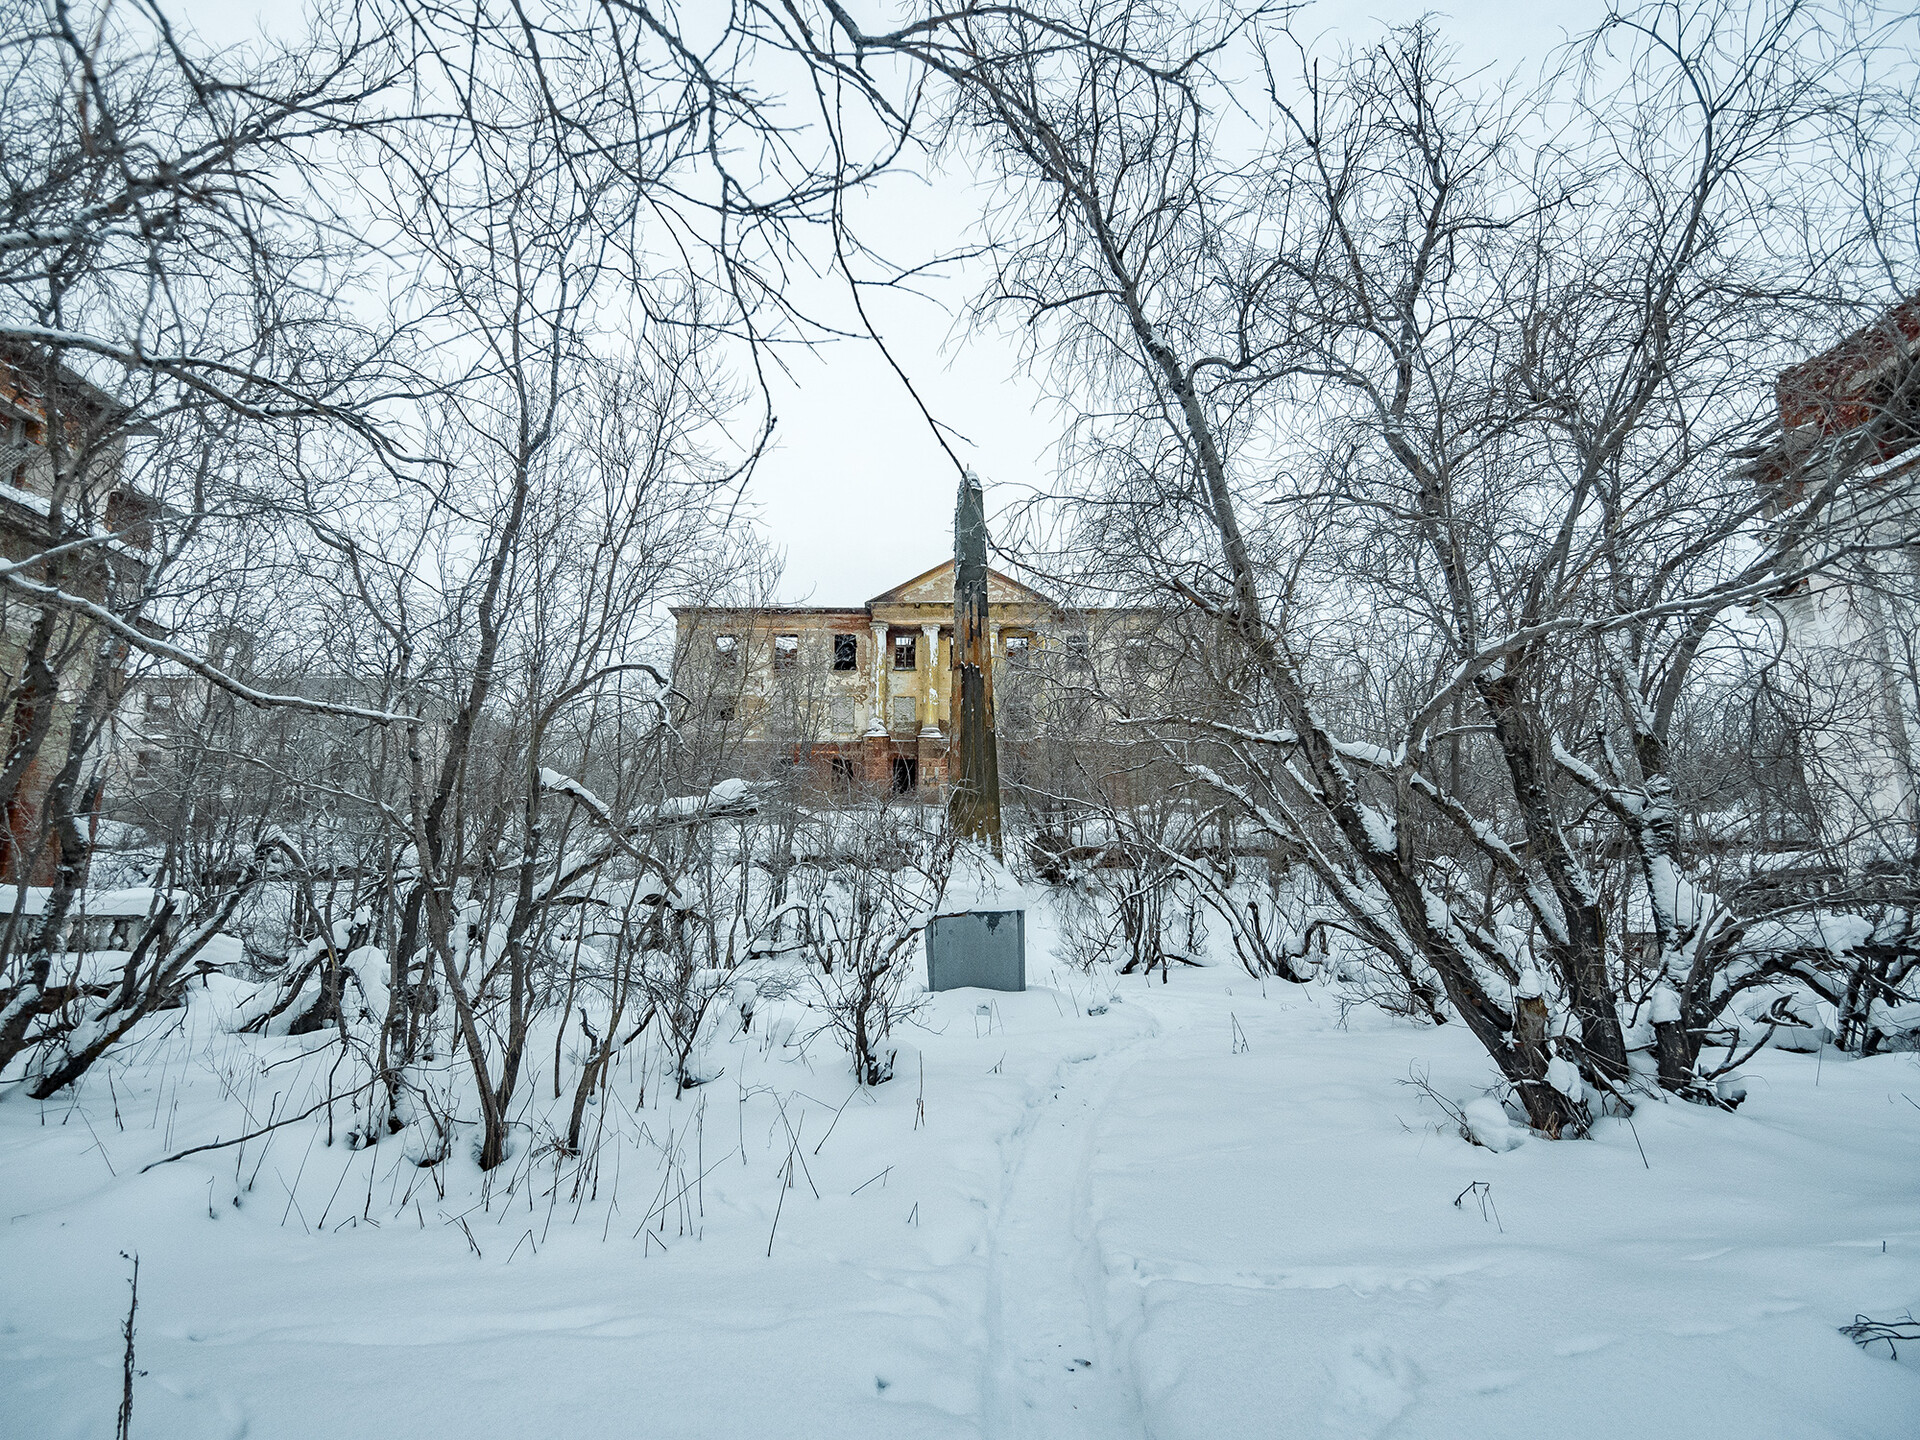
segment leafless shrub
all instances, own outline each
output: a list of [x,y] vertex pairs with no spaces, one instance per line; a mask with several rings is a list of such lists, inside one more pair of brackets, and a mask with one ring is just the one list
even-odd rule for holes
[[849,1056],[860,1085],[877,1085],[893,1078],[895,1049],[889,1042],[893,1030],[917,1008],[906,995],[913,947],[921,940],[953,858],[952,843],[934,829],[934,818],[918,806],[884,802],[833,816],[817,849],[832,856],[831,863],[809,866],[796,873],[792,894],[803,918],[803,945],[811,963],[812,1002]]

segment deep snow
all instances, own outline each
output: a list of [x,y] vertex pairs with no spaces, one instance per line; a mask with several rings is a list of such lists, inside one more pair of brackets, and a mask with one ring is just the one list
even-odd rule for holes
[[334,1057],[324,1037],[235,1037],[200,1002],[59,1102],[0,1101],[0,1435],[110,1436],[119,1398],[127,1250],[141,1254],[135,1437],[305,1437],[1138,1437],[1908,1437],[1920,1432],[1920,1343],[1894,1361],[1862,1352],[1835,1331],[1858,1312],[1892,1317],[1920,1303],[1920,1065],[1912,1054],[1863,1060],[1769,1052],[1748,1069],[1752,1099],[1737,1115],[1654,1101],[1586,1141],[1530,1141],[1502,1154],[1465,1143],[1410,1075],[1457,1103],[1477,1100],[1493,1075],[1461,1027],[1423,1028],[1339,1003],[1338,989],[1258,983],[1224,968],[1107,982],[1052,968],[1036,953],[1028,994],[943,993],[903,1035],[896,1081],[862,1096],[825,1036],[801,1056],[775,1044],[795,1010],[762,1000],[752,1034],[715,1047],[723,1077],[674,1103],[628,1067],[587,1127],[600,1148],[596,1198],[527,1139],[567,1111],[535,1046],[533,1131],[485,1193],[464,1144],[436,1182],[391,1141],[357,1153],[327,1143],[322,1120],[138,1173],[160,1155],[307,1105]]

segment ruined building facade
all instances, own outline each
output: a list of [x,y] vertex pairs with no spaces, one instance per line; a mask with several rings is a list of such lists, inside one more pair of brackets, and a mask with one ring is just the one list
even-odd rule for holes
[[[1806,779],[1821,811],[1821,827],[1828,844],[1909,856],[1920,824],[1920,554],[1910,540],[1920,522],[1920,294],[1915,294],[1825,352],[1783,371],[1776,381],[1777,428],[1766,444],[1744,451],[1776,521],[1828,485],[1837,485],[1818,549],[1848,544],[1855,552],[1818,574],[1800,576],[1770,598],[1788,633],[1787,675],[1812,721]],[[1796,552],[1791,563],[1803,564],[1814,557]]]
[[[42,352],[0,346],[0,558],[17,565],[58,547],[90,540],[51,565],[29,565],[26,576],[112,608],[141,591],[158,504],[124,483],[126,437],[151,431],[132,423],[115,400]],[[9,587],[0,597],[0,665],[7,686],[0,708],[9,762],[20,767],[0,817],[0,881],[48,883],[56,860],[48,795],[76,742],[102,752],[112,744],[94,731],[120,700],[128,651],[82,616],[42,609],[34,598]],[[93,753],[81,803],[89,817],[98,810],[98,776],[110,757]],[[95,691],[95,726],[75,737],[75,712],[80,696]]]
[[[747,749],[806,764],[820,781],[847,786],[883,786],[940,799],[947,786],[954,666],[953,562],[947,561],[855,607],[677,607],[675,684],[691,724]],[[995,570],[989,573],[989,618],[1000,722],[1016,738],[1022,726],[1021,676],[1028,671],[1073,666],[1137,612],[1065,610],[1041,592]]]

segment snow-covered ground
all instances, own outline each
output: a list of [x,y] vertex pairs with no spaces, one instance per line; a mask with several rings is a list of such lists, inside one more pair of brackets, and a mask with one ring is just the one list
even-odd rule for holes
[[719,1057],[724,1076],[677,1102],[627,1068],[587,1125],[597,1176],[538,1149],[552,1094],[552,1038],[532,1056],[540,1100],[517,1154],[485,1190],[466,1148],[432,1173],[391,1142],[358,1153],[328,1142],[323,1118],[141,1173],[158,1156],[305,1107],[334,1059],[325,1037],[235,1037],[203,1003],[60,1102],[0,1099],[0,1435],[43,1438],[109,1436],[119,1398],[128,1251],[141,1256],[134,1437],[262,1437],[1114,1437],[1907,1437],[1920,1433],[1920,1343],[1895,1360],[1862,1352],[1835,1330],[1860,1312],[1890,1318],[1920,1304],[1920,1063],[1910,1054],[1868,1060],[1770,1052],[1749,1069],[1751,1100],[1735,1115],[1655,1102],[1583,1142],[1528,1142],[1501,1154],[1465,1143],[1409,1076],[1457,1102],[1474,1100],[1493,1077],[1467,1035],[1340,1009],[1337,990],[1256,983],[1229,969],[1196,970],[1110,987],[1031,958],[1028,994],[945,993],[904,1036],[897,1080],[862,1096],[825,1036],[796,1056],[773,1005]]

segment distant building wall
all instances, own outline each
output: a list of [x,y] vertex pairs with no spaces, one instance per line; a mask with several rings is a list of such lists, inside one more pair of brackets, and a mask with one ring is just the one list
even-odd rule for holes
[[1858,554],[1833,571],[1800,579],[1775,599],[1786,628],[1799,690],[1808,709],[1817,775],[1807,777],[1823,811],[1822,827],[1829,842],[1856,836],[1874,846],[1909,837],[1917,822],[1914,766],[1920,739],[1920,678],[1920,556],[1905,541],[1915,528],[1914,484],[1920,465],[1920,296],[1911,297],[1828,350],[1780,373],[1775,385],[1779,438],[1757,452],[1753,473],[1776,513],[1785,513],[1840,468],[1845,487],[1834,503],[1833,518],[1843,538],[1859,546]]
[[[0,347],[0,555],[11,561],[25,560],[69,539],[112,532],[113,538],[64,559],[58,579],[62,588],[98,602],[137,592],[145,576],[151,524],[159,507],[122,483],[128,425],[113,399],[43,355],[16,347]],[[8,686],[0,713],[8,755],[17,753],[43,725],[45,738],[11,794],[0,829],[0,880],[48,883],[55,857],[45,820],[47,790],[66,763],[75,703],[91,687],[99,666],[108,665],[103,702],[109,714],[123,691],[125,647],[108,641],[85,618],[61,614],[50,628],[46,659],[57,681],[51,695],[23,682],[40,607],[29,595],[0,595],[0,666]],[[75,802],[97,807],[95,788]]]
[[[731,725],[742,746],[784,751],[809,764],[818,780],[945,794],[954,672],[953,565],[948,561],[856,607],[677,607],[675,687],[689,707],[688,724]],[[1104,634],[1146,611],[1070,611],[1008,576],[993,571],[989,580],[990,635],[1003,736],[1018,728],[1019,708],[1018,672],[1053,659],[1070,666]]]

